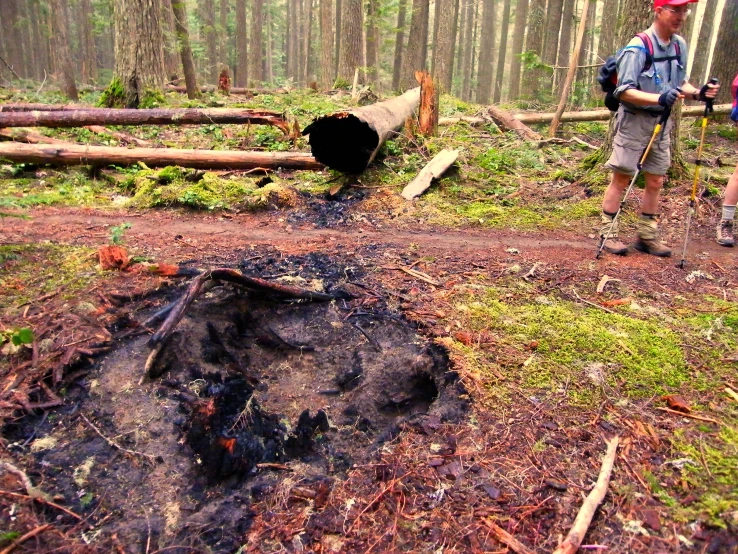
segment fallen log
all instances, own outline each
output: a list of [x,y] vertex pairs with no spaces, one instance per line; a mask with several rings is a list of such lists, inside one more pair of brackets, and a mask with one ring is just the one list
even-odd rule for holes
[[0,143],[0,158],[16,163],[29,163],[59,165],[131,165],[141,161],[151,167],[160,167],[172,165],[203,169],[238,169],[275,168],[280,167],[288,169],[321,170],[324,166],[308,153],[294,152],[257,152],[194,150],[159,148],[133,148],[90,146],[70,144],[62,145],[35,145],[15,143]]
[[[238,87],[230,87],[230,94],[241,95],[254,95],[277,94],[281,94],[289,92],[287,89],[262,89]],[[186,87],[180,86],[165,86],[165,91],[170,92],[185,93],[187,92]],[[209,85],[199,87],[200,92],[206,93],[209,92],[215,92],[219,88]]]
[[71,143],[56,138],[48,137],[24,128],[12,128],[8,129],[0,128],[0,140],[8,140],[33,144],[51,144],[70,145]]
[[[613,113],[606,109],[595,110],[566,112],[561,115],[560,122],[605,121],[609,120]],[[512,114],[515,119],[527,125],[540,124],[546,124],[552,121],[554,113],[534,113],[522,113]],[[476,116],[461,116],[459,117],[447,117],[439,119],[439,126],[446,126],[451,125],[461,122],[465,122],[473,126],[484,125],[491,121],[487,118]],[[682,117],[701,117],[704,112],[704,107],[699,106],[686,106],[682,107]],[[714,115],[726,115],[730,113],[732,109],[732,104],[723,104],[714,106]]]
[[528,127],[523,123],[514,117],[512,113],[506,111],[498,107],[490,105],[485,108],[486,113],[500,128],[517,132],[519,135],[528,140],[541,140],[542,136]]
[[433,179],[437,179],[447,170],[449,166],[455,162],[459,154],[459,150],[444,149],[433,158],[419,173],[403,190],[401,194],[406,200],[411,200],[420,195],[430,186]]
[[289,134],[289,126],[283,114],[276,112],[264,110],[216,108],[206,109],[104,109],[96,108],[53,111],[0,112],[0,127],[26,127],[30,126],[63,127],[83,127],[89,125],[146,125],[219,124],[253,124],[272,125],[281,129],[285,134]]
[[39,111],[65,111],[85,109],[88,110],[99,110],[105,108],[97,108],[74,104],[50,104],[28,103],[14,103],[10,104],[0,104],[0,112],[16,112]]
[[390,136],[403,127],[407,118],[413,115],[419,104],[420,98],[420,87],[416,87],[397,97],[368,106],[349,111],[343,111],[317,118],[303,130],[303,135],[309,135],[309,142],[313,154],[318,161],[332,168],[348,173],[357,174],[363,172],[376,155],[379,149]]
[[597,483],[583,503],[575,519],[574,524],[564,540],[552,554],[574,554],[581,545],[597,508],[606,495],[620,437],[616,436],[607,442],[607,449],[598,478]]

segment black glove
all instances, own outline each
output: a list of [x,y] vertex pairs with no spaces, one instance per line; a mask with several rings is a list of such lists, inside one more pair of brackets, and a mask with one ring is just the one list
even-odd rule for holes
[[664,107],[669,108],[676,102],[679,97],[680,92],[675,88],[670,88],[661,93],[658,100],[658,104]]
[[718,79],[712,78],[709,82],[703,85],[699,90],[698,96],[698,100],[702,102],[710,102],[714,101],[714,98],[709,98],[705,95],[709,89],[709,85],[715,85],[719,84]]

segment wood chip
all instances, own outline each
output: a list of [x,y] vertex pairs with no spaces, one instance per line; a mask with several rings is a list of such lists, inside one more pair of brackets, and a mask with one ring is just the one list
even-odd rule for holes
[[602,294],[608,282],[618,282],[621,280],[619,279],[612,278],[607,275],[603,275],[598,284],[596,290],[597,293]]

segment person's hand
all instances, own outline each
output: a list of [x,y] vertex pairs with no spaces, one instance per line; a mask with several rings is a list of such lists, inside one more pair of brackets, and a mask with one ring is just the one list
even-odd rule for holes
[[664,107],[668,108],[672,107],[675,102],[679,99],[681,95],[679,90],[675,88],[670,88],[661,93],[658,99],[658,104]]
[[720,83],[716,84],[706,83],[699,89],[698,98],[699,101],[706,102],[715,98],[720,90]]

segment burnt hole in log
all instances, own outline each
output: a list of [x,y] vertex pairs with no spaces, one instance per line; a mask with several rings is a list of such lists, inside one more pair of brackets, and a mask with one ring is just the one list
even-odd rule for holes
[[313,156],[321,163],[340,171],[353,174],[360,173],[365,169],[379,143],[379,138],[376,131],[357,117],[348,113],[330,115],[317,120],[304,129],[303,134],[309,134],[309,142]]

